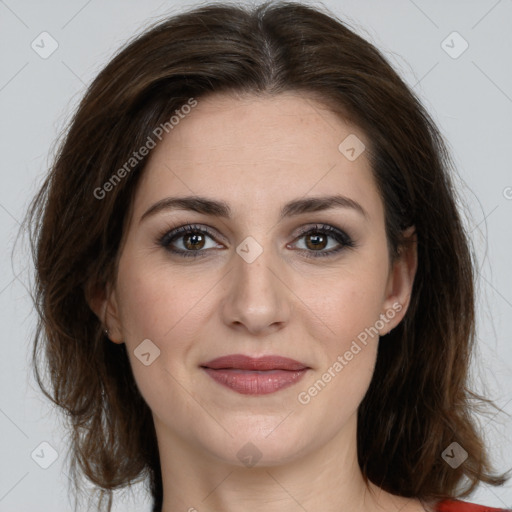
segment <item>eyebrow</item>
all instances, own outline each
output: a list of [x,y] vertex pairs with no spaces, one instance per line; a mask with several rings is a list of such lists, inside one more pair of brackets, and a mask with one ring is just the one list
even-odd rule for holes
[[[229,205],[223,201],[200,196],[186,196],[182,197],[168,197],[161,200],[152,205],[140,218],[139,223],[145,219],[158,213],[163,211],[182,210],[188,210],[207,215],[228,219],[232,219],[232,211]],[[369,218],[368,214],[364,208],[357,202],[343,195],[328,195],[328,196],[300,198],[287,203],[281,208],[279,219],[295,216],[306,213],[316,212],[334,208],[347,208],[352,209],[360,214],[367,219]]]

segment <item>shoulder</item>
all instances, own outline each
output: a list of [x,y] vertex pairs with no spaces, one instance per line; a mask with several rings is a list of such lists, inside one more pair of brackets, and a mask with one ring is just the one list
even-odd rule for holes
[[496,512],[500,511],[504,512],[507,510],[512,510],[512,509],[508,509],[494,508],[458,500],[442,500],[436,504],[435,508],[435,512]]

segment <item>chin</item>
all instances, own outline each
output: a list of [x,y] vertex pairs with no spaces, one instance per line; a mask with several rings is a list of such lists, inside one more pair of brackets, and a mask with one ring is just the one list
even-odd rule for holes
[[240,421],[236,426],[229,429],[233,436],[226,435],[219,440],[209,436],[201,442],[203,450],[210,452],[216,459],[220,459],[223,463],[241,467],[269,467],[282,465],[296,460],[306,451],[308,446],[312,446],[314,442],[314,433],[311,433],[312,439],[308,442],[306,433],[302,430],[291,431],[291,423],[282,429],[278,426],[282,419],[275,418],[270,429],[266,426],[269,422],[265,421],[265,427],[256,427],[254,418],[247,418],[247,423]]

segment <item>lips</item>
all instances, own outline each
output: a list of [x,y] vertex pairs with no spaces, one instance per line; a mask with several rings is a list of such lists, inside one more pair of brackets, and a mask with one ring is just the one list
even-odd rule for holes
[[205,372],[218,383],[235,391],[242,394],[260,395],[276,392],[293,384],[303,377],[309,367],[301,362],[281,356],[266,356],[255,358],[240,354],[234,354],[217,358],[201,365]]
[[309,367],[295,360],[289,358],[278,356],[266,356],[255,358],[240,354],[234,354],[217,358],[201,365],[213,369],[234,369],[259,371],[274,370],[287,370],[291,371],[302,370]]

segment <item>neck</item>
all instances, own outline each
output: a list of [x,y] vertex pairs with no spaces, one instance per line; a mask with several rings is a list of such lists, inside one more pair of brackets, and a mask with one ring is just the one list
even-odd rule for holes
[[237,462],[223,460],[199,447],[188,444],[186,440],[175,437],[160,424],[155,422],[161,457],[163,489],[163,512],[185,511],[190,512],[232,512],[236,511],[253,512],[264,510],[268,512],[309,511],[321,510],[325,512],[356,511],[380,512],[384,510],[409,511],[418,510],[416,499],[413,507],[405,506],[412,500],[391,495],[370,483],[366,484],[357,462],[356,419],[326,445],[285,462],[247,467]]

